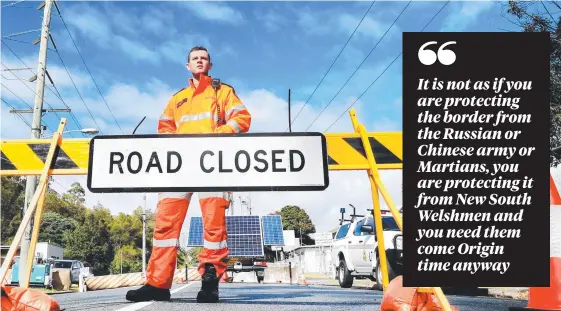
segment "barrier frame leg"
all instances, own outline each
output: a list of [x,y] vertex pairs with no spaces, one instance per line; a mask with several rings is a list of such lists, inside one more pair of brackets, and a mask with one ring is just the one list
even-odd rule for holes
[[48,185],[48,179],[50,176],[51,167],[54,159],[55,152],[61,143],[63,130],[66,125],[66,118],[62,118],[57,130],[52,138],[50,146],[40,178],[38,185],[14,238],[0,270],[0,280],[4,280],[13,259],[18,245],[23,237],[24,231],[35,211],[38,209],[35,215],[35,220],[30,247],[28,255],[28,260],[25,267],[25,276],[24,280],[20,280],[20,287],[24,288],[28,288],[32,265],[34,258],[34,254],[38,238],[41,217]]
[[[349,112],[354,129],[360,135],[369,165],[369,169],[367,171],[371,185],[372,196],[373,200],[373,215],[375,222],[378,245],[378,250],[380,265],[382,272],[382,286],[385,293],[389,283],[389,277],[387,269],[387,260],[384,243],[380,204],[379,200],[378,191],[380,191],[392,214],[401,232],[403,232],[403,227],[402,218],[382,181],[380,177],[378,168],[374,157],[369,139],[364,125],[359,123],[354,109]],[[435,295],[443,311],[453,311],[441,288],[439,287],[423,287],[418,289],[419,292],[431,293]]]

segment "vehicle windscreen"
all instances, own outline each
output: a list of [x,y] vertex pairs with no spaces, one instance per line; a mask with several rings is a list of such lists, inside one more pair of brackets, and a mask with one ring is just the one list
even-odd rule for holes
[[[393,216],[383,216],[382,218],[383,230],[386,231],[400,231],[400,230]],[[373,218],[368,218],[368,220],[367,224],[375,228],[374,222]]]
[[71,268],[72,264],[72,262],[55,262],[54,264],[54,268]]
[[383,229],[385,231],[398,231],[400,230],[398,225],[393,217],[382,217]]

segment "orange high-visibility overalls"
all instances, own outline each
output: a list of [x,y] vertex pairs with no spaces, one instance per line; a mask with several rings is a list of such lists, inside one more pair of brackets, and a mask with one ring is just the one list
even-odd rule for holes
[[[173,133],[233,133],[248,132],[251,121],[251,116],[247,109],[237,95],[233,87],[223,83],[217,88],[212,87],[212,77],[201,75],[197,89],[189,78],[189,86],[175,93],[166,106],[158,122],[158,133],[166,134]],[[147,284],[160,288],[171,288],[176,262],[180,233],[193,193],[173,193],[159,193],[155,223],[152,253],[147,268]],[[229,207],[231,193],[223,192],[211,193],[198,193],[202,215],[204,231],[204,246],[199,256],[199,273],[203,276],[205,263],[212,263],[215,267],[219,278],[227,269],[226,258],[228,254],[225,211]]]

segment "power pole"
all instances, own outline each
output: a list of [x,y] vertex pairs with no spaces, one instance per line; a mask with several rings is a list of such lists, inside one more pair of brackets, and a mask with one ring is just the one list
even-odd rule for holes
[[142,231],[143,236],[142,239],[142,269],[144,277],[146,276],[146,194],[145,192],[143,196],[144,200],[144,207],[142,215],[143,228]]
[[289,89],[288,92],[288,118],[289,128],[289,132],[292,132],[291,127],[291,95],[291,89]]
[[[48,42],[50,34],[50,25],[53,0],[45,0],[44,13],[41,32],[39,55],[37,69],[37,79],[34,104],[34,108],[31,133],[31,139],[39,139],[41,136],[41,121],[43,109],[43,105],[47,59]],[[34,254],[28,254],[31,238],[31,231],[33,224],[33,218],[27,226],[26,226],[21,244],[20,254],[19,271],[19,279],[22,283],[25,274],[24,269],[27,263],[28,256],[34,256]],[[25,201],[23,211],[24,215],[27,210],[29,203],[35,192],[38,182],[38,176],[28,176],[26,183]]]

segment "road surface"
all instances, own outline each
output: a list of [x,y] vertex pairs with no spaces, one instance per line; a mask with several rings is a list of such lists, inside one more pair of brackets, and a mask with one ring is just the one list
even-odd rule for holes
[[[150,311],[154,310],[176,311],[195,310],[199,311],[214,310],[244,311],[263,310],[273,311],[284,310],[364,310],[373,311],[378,310],[382,297],[382,292],[371,289],[361,289],[357,288],[345,289],[333,286],[307,286],[276,284],[239,283],[220,283],[220,293],[221,301],[217,304],[197,304],[196,295],[200,287],[200,281],[187,284],[177,284],[172,287],[171,301],[163,302],[150,302],[132,303],[125,300],[125,295],[128,290],[137,288],[125,288],[79,293],[57,294],[53,296],[65,311],[89,310],[94,311]],[[461,311],[506,311],[513,306],[526,307],[527,301],[483,297],[471,297],[447,295],[449,301]]]

